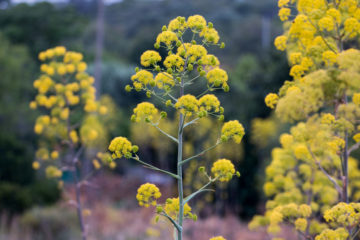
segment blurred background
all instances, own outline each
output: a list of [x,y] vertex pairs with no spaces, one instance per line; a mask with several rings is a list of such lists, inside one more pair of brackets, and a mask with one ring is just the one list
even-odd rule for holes
[[[37,137],[33,131],[35,119],[41,113],[30,109],[29,102],[36,96],[32,84],[39,74],[38,52],[60,45],[70,50],[82,52],[89,67],[89,71],[97,80],[97,94],[112,104],[113,114],[107,144],[113,137],[121,135],[128,137],[141,148],[140,154],[147,161],[170,170],[175,170],[174,148],[162,136],[139,125],[130,124],[132,109],[146,97],[141,93],[127,93],[123,88],[128,84],[143,51],[152,49],[157,35],[170,20],[178,16],[202,15],[214,24],[226,46],[224,50],[213,52],[218,56],[222,68],[228,71],[230,82],[230,92],[226,94],[218,92],[218,95],[225,109],[225,120],[238,119],[246,128],[246,135],[241,146],[228,146],[208,154],[203,159],[188,166],[185,177],[186,192],[197,188],[202,181],[194,177],[198,167],[219,157],[232,158],[242,177],[233,180],[226,186],[219,184],[215,193],[208,194],[191,204],[199,218],[198,223],[187,223],[187,239],[207,239],[212,236],[221,234],[228,239],[264,239],[263,233],[250,233],[247,229],[247,221],[256,213],[261,213],[264,207],[264,197],[262,193],[262,185],[264,181],[264,168],[269,160],[271,148],[277,145],[277,136],[287,129],[285,125],[280,126],[264,103],[266,94],[277,90],[288,77],[288,66],[286,56],[273,48],[273,39],[283,31],[277,16],[277,1],[273,0],[52,0],[45,1],[31,0],[0,0],[0,239],[43,240],[79,239],[79,230],[75,212],[68,203],[71,187],[65,193],[57,188],[57,184],[45,178],[31,168],[37,146]],[[121,161],[114,171],[102,171],[94,176],[92,187],[83,193],[84,200],[91,211],[86,218],[89,228],[90,239],[170,239],[171,231],[166,224],[153,224],[152,209],[140,209],[135,200],[136,190],[139,184],[149,181],[159,184],[167,197],[174,193],[174,183],[168,178],[156,174],[128,161]],[[201,127],[193,129],[184,149],[190,154],[212,142],[212,133],[206,130],[218,123],[206,120]],[[171,118],[167,123],[171,131]]]

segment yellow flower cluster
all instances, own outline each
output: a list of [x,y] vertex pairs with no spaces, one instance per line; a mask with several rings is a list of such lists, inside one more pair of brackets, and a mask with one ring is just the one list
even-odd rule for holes
[[[179,198],[168,198],[166,201],[163,209],[167,214],[168,215],[174,219],[177,219],[179,211]],[[184,217],[190,218],[195,220],[196,219],[196,215],[191,213],[191,207],[186,203],[184,206]]]
[[148,67],[154,65],[162,59],[160,55],[157,51],[149,50],[147,51],[145,51],[141,56],[141,65],[145,66],[143,67]]
[[113,169],[116,167],[116,163],[113,159],[110,153],[106,152],[106,153],[99,152],[96,154],[96,158],[93,159],[93,165],[96,170],[101,168],[103,166],[107,166],[111,169]]
[[175,108],[178,109],[184,114],[191,117],[192,113],[197,113],[199,109],[199,102],[196,98],[196,97],[190,94],[188,94],[179,98],[175,105]]
[[207,23],[204,17],[200,15],[195,15],[193,16],[189,16],[187,22],[187,26],[193,30],[198,31],[200,31],[205,28]]
[[222,182],[226,182],[230,181],[235,173],[235,168],[231,161],[227,159],[220,159],[213,163],[211,170],[211,171],[214,175],[215,178],[219,178],[217,179]]
[[62,171],[58,168],[55,166],[48,166],[45,170],[46,176],[49,178],[61,178],[62,176]]
[[172,32],[178,31],[183,32],[187,27],[187,22],[186,22],[184,17],[178,17],[174,19],[169,22],[168,29],[170,31],[174,31]]
[[277,103],[279,98],[277,94],[272,93],[268,94],[265,98],[265,102],[266,106],[270,107],[270,108],[274,109]]
[[146,184],[143,184],[138,188],[136,198],[138,201],[140,206],[148,207],[152,205],[153,206],[154,206],[158,203],[155,201],[161,197],[161,194],[159,189],[156,185],[148,183],[144,183]]
[[279,11],[278,15],[281,21],[286,21],[288,20],[290,15],[291,15],[291,9],[289,8],[281,8]]
[[326,210],[324,214],[324,218],[327,222],[332,223],[336,223],[337,225],[351,228],[353,226],[360,224],[360,203],[352,203],[346,204],[348,203],[341,202],[330,209]]
[[45,160],[49,160],[49,153],[48,149],[41,147],[43,148],[39,148],[36,152],[36,154],[35,154],[37,159]]
[[330,113],[325,113],[327,114],[323,114],[321,119],[321,123],[331,125],[329,124],[333,124],[335,121],[335,116]]
[[269,225],[267,231],[272,234],[276,234],[280,232],[280,228],[279,224],[283,222],[288,222],[294,224],[296,230],[305,233],[309,223],[307,219],[311,216],[312,211],[310,206],[305,204],[298,205],[294,203],[288,203],[277,207],[267,213],[267,216],[263,217],[257,216],[250,222],[249,227],[251,229],[255,229],[261,226]]
[[38,170],[40,167],[40,163],[38,161],[34,161],[32,164],[32,168],[35,170]]
[[223,237],[221,236],[217,236],[210,239],[211,240],[227,240]]
[[154,120],[154,118],[158,112],[158,110],[152,103],[146,102],[141,102],[143,103],[139,103],[135,109],[133,110],[134,114],[131,116],[131,120],[135,122],[146,121],[146,122],[150,122]]
[[214,112],[216,113],[220,111],[220,102],[216,96],[212,94],[207,94],[200,98],[198,102],[200,107],[200,111],[213,112]]
[[240,143],[245,133],[243,126],[239,122],[238,120],[232,120],[234,121],[229,121],[224,124],[221,131],[221,138],[223,141],[227,141],[231,139],[233,139],[234,142],[238,144]]
[[165,90],[169,89],[175,85],[175,82],[173,76],[165,72],[161,72],[156,75],[155,80],[156,84],[159,89],[165,89]]
[[45,127],[49,126],[50,124],[50,117],[47,115],[42,115],[44,116],[40,116],[36,119],[36,123],[34,127],[34,131],[36,134],[40,134],[43,133]]
[[348,231],[344,228],[339,228],[335,230],[327,229],[325,229],[325,230],[321,232],[321,234],[315,237],[315,240],[327,240],[331,239],[335,240],[347,240],[349,236],[349,235]]
[[111,142],[108,148],[109,151],[112,152],[112,157],[113,159],[122,158],[123,156],[126,158],[130,158],[135,151],[136,153],[138,148],[135,144],[134,147],[129,140],[127,138],[123,137],[115,137]]
[[328,50],[326,51],[324,51],[322,55],[322,59],[324,62],[326,66],[330,66],[334,65],[337,61],[337,59],[338,55],[332,51]]
[[208,42],[213,43],[211,44],[216,44],[218,43],[220,38],[217,31],[213,28],[206,27],[200,32],[199,36],[204,37],[204,39]]
[[207,68],[212,67],[216,67],[220,65],[220,63],[217,57],[211,54],[206,54],[208,55],[203,56],[200,61],[201,61],[202,65],[203,65]]
[[175,42],[175,44],[178,40],[178,39],[177,35],[174,32],[170,31],[164,31],[158,35],[156,40],[156,44],[157,44],[161,45],[159,44],[163,43],[167,46],[169,47],[170,46]]
[[287,42],[287,37],[285,36],[278,36],[277,38],[276,36],[275,43],[274,41],[275,46],[278,50],[282,51],[286,50]]
[[87,146],[98,146],[102,143],[101,142],[105,140],[105,126],[104,126],[96,115],[89,115],[84,119],[79,131],[80,138],[82,143]]
[[40,61],[44,61],[48,59],[51,59],[56,56],[63,56],[66,52],[66,48],[62,46],[60,46],[50,49],[47,50],[43,52],[40,52],[38,57]]
[[194,63],[198,60],[207,55],[207,51],[206,48],[201,45],[193,44],[190,43],[186,43],[178,47],[177,52],[178,55],[183,57],[188,58],[188,62],[190,63]]
[[93,159],[92,161],[93,167],[97,170],[101,168],[101,164],[100,163],[97,159]]
[[352,100],[353,102],[354,103],[359,106],[360,106],[360,93],[355,93],[353,96]]
[[[43,73],[38,79],[34,81],[34,86],[38,91],[35,101],[30,103],[30,107],[34,109],[38,106],[42,106],[48,108],[60,108],[60,111],[63,111],[65,116],[68,109],[66,109],[66,105],[72,106],[77,105],[82,101],[84,104],[84,110],[87,112],[97,112],[101,107],[95,100],[95,89],[92,85],[94,82],[94,78],[85,73],[87,66],[85,62],[82,62],[83,57],[81,53],[68,51],[63,47],[56,47],[40,53],[38,58],[42,61],[51,61],[48,63],[43,63],[40,68]],[[62,117],[64,121],[66,117]]]
[[172,55],[167,56],[163,63],[166,68],[169,69],[175,68],[178,71],[183,71],[183,68],[185,63],[182,57],[179,56],[174,54],[170,54]]
[[228,88],[228,83],[227,85],[228,77],[227,72],[222,69],[218,68],[214,68],[207,73],[206,77],[210,85],[212,84],[216,87],[222,86],[222,87],[224,90]]
[[[133,88],[137,91],[143,90],[147,91],[148,98],[153,94],[157,95],[150,88],[157,87],[167,92],[175,86],[177,82],[181,82],[181,73],[186,72],[192,72],[195,68],[201,77],[207,75],[208,82],[213,86],[217,87],[221,86],[226,91],[230,90],[227,83],[228,77],[225,71],[219,68],[220,63],[216,56],[209,54],[205,46],[212,45],[217,45],[223,48],[225,43],[218,44],[220,39],[217,30],[214,28],[212,23],[207,23],[205,19],[199,15],[189,16],[187,20],[183,17],[178,17],[170,21],[169,26],[163,26],[162,31],[157,37],[154,47],[159,49],[163,44],[169,53],[160,65],[162,59],[160,55],[157,51],[149,50],[144,52],[141,57],[141,64],[145,67],[151,67],[151,70],[160,73],[167,73],[167,75],[161,74],[157,74],[155,78],[150,71],[140,69],[136,68],[136,73],[131,78],[133,86],[127,85],[125,90],[130,92]],[[190,42],[184,42],[182,36],[187,29],[191,30],[194,36]],[[202,43],[206,43],[206,45],[196,43],[198,38],[195,35],[199,37]]]
[[153,74],[150,72],[146,70],[141,70],[139,71],[131,77],[132,82],[133,80],[133,85],[136,91],[139,91],[144,88],[152,81],[154,81],[153,78]]

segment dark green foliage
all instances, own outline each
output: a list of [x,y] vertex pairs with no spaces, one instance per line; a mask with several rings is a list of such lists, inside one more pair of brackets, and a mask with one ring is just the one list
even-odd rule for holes
[[32,164],[32,156],[27,149],[25,143],[14,139],[11,135],[0,135],[0,151],[1,155],[0,166],[0,212],[4,212],[11,214],[22,212],[33,205],[38,204],[45,204],[43,205],[54,203],[59,198],[60,193],[55,182],[47,181],[36,181],[35,177],[35,173],[31,166]]
[[12,43],[27,45],[30,50],[31,56],[36,57],[39,52],[54,46],[61,44],[68,45],[73,40],[79,37],[83,33],[86,20],[78,14],[76,13],[74,9],[69,7],[61,8],[57,8],[53,5],[49,3],[44,2],[35,5],[21,4],[17,5],[5,10],[0,10],[0,28]]

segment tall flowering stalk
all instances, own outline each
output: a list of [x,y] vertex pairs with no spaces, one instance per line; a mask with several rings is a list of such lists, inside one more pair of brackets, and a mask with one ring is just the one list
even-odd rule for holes
[[[207,23],[203,16],[195,15],[188,18],[178,17],[170,21],[169,25],[163,27],[162,32],[156,37],[155,49],[164,48],[168,54],[163,58],[158,51],[152,50],[145,51],[141,56],[141,65],[145,68],[141,69],[137,68],[135,74],[131,77],[132,85],[125,86],[127,91],[145,91],[148,97],[154,97],[161,102],[168,112],[175,110],[175,115],[178,119],[178,125],[177,136],[173,136],[159,127],[159,123],[168,115],[166,111],[160,111],[153,103],[144,102],[137,105],[130,119],[135,122],[145,122],[157,129],[177,146],[177,169],[176,173],[161,169],[142,161],[136,153],[139,148],[123,137],[118,137],[112,140],[109,147],[114,159],[123,157],[134,160],[153,170],[161,172],[174,178],[177,182],[178,196],[174,198],[168,198],[163,205],[157,202],[161,195],[160,191],[154,184],[146,183],[139,187],[137,197],[140,207],[156,206],[157,219],[164,217],[174,225],[174,236],[176,240],[181,240],[183,236],[183,223],[185,218],[196,220],[197,216],[191,212],[189,201],[202,192],[209,191],[208,187],[216,181],[226,182],[231,180],[234,175],[240,176],[231,161],[227,159],[220,159],[214,162],[209,175],[205,167],[199,167],[199,172],[207,177],[208,182],[203,186],[188,196],[184,196],[183,175],[183,169],[184,165],[199,158],[207,152],[221,144],[231,140],[239,144],[244,134],[244,128],[237,120],[226,122],[223,126],[216,142],[210,147],[189,158],[184,159],[183,155],[184,141],[184,129],[192,125],[198,124],[199,119],[207,117],[216,117],[222,122],[224,118],[223,114],[224,110],[216,96],[208,93],[217,90],[229,91],[228,76],[225,70],[220,68],[220,63],[217,57],[208,53],[207,48],[213,46],[224,47],[224,43],[219,44],[219,36],[212,23]],[[197,95],[193,95],[188,92],[195,92],[195,86],[207,87]],[[224,239],[220,237],[213,239]]]
[[294,227],[300,239],[314,239],[318,240],[333,239],[345,240],[352,239],[359,239],[360,223],[360,172],[357,160],[351,154],[360,147],[360,63],[359,39],[360,33],[360,8],[358,0],[279,0],[278,4],[280,8],[279,15],[284,24],[284,34],[275,39],[275,46],[280,50],[286,50],[291,67],[290,74],[294,80],[285,82],[278,92],[269,94],[265,99],[265,104],[274,109],[277,116],[287,122],[299,122],[291,129],[289,134],[283,134],[280,138],[281,147],[273,149],[272,161],[266,170],[266,182],[263,189],[268,198],[265,216],[256,216],[249,227],[268,226],[267,231],[273,239],[280,239],[281,224],[288,224]]
[[[82,160],[86,149],[95,149],[100,147],[106,140],[106,129],[101,122],[100,115],[105,115],[108,111],[106,106],[99,103],[95,98],[94,78],[90,76],[85,72],[87,68],[86,63],[82,61],[83,57],[81,53],[67,51],[65,47],[60,46],[44,51],[39,54],[39,60],[43,62],[41,66],[41,75],[35,80],[33,86],[37,89],[38,93],[34,101],[29,104],[32,109],[40,108],[45,114],[38,117],[33,130],[40,136],[39,148],[36,153],[36,159],[33,163],[33,169],[38,169],[43,168],[47,177],[58,181],[59,187],[63,186],[62,176],[64,171],[72,172],[75,192],[75,200],[73,201],[76,208],[82,235],[82,239],[86,240],[86,227],[84,216],[90,213],[89,209],[84,209],[81,200],[80,192],[83,185],[93,173],[92,172],[87,175],[82,177],[81,172],[81,167],[85,164]],[[92,161],[94,172],[103,166],[115,167],[109,153],[97,153]]]

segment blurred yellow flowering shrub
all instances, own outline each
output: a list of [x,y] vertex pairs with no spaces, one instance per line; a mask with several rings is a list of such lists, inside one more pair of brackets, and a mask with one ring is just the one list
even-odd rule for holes
[[[264,185],[264,192],[269,199],[266,204],[266,213],[262,216],[256,216],[248,226],[253,229],[262,226],[266,226],[271,239],[276,239],[281,231],[282,224],[289,224],[298,234],[298,239],[357,239],[359,231],[358,211],[360,171],[357,160],[350,155],[359,148],[359,127],[360,110],[359,106],[360,76],[360,56],[359,45],[360,23],[360,11],[359,0],[337,0],[333,1],[323,0],[278,0],[279,16],[284,23],[284,34],[276,38],[274,42],[276,48],[282,51],[287,51],[292,81],[286,81],[277,93],[271,93],[265,97],[265,105],[274,109],[277,117],[286,122],[297,123],[291,129],[289,134],[280,135],[280,147],[273,149],[271,163],[266,169],[266,181]],[[306,216],[295,214],[296,206],[306,206]],[[291,216],[282,212],[290,206],[292,210]]]
[[[80,200],[80,190],[81,182],[87,179],[82,179],[79,173],[82,166],[87,159],[83,156],[85,151],[92,159],[93,171],[99,170],[103,166],[109,166],[111,169],[114,164],[108,153],[99,153],[94,156],[90,156],[92,154],[99,149],[103,148],[108,139],[108,131],[106,125],[109,111],[107,106],[111,106],[111,99],[104,99],[97,101],[95,95],[96,90],[93,85],[95,79],[86,73],[87,65],[83,60],[83,56],[81,53],[69,51],[64,46],[59,46],[39,53],[39,59],[42,63],[40,67],[41,75],[34,81],[33,85],[37,92],[35,100],[30,103],[30,108],[35,109],[40,108],[45,114],[38,117],[35,123],[34,129],[35,133],[39,135],[39,147],[36,153],[36,159],[33,163],[33,168],[37,170],[43,168],[46,176],[59,181],[59,187],[63,186],[62,176],[64,171],[69,171],[73,173],[73,178],[76,195],[77,211],[82,232],[84,238],[86,238],[85,225],[83,217],[82,204]],[[116,145],[115,148],[116,155],[127,154],[124,150],[118,150],[120,147]]]

